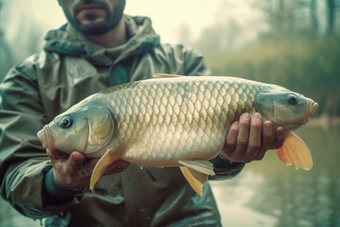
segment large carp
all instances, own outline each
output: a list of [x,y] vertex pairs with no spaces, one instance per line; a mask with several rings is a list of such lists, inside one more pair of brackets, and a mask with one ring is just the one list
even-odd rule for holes
[[311,154],[306,144],[291,131],[306,123],[316,110],[319,105],[313,100],[279,86],[233,77],[206,77],[180,76],[157,74],[158,78],[128,83],[110,88],[106,90],[90,96],[56,117],[37,134],[44,147],[70,153],[75,150],[82,152],[89,158],[101,158],[96,165],[91,178],[90,187],[91,190],[106,168],[115,161],[121,159],[140,166],[157,167],[180,167],[186,179],[198,194],[202,196],[202,187],[207,180],[209,175],[214,175],[213,166],[208,160],[216,157],[223,148],[228,129],[233,121],[237,120],[242,113],[247,112],[251,113],[259,112],[264,120],[268,119],[276,126],[283,126],[286,134],[286,139],[282,148],[277,150],[278,157],[287,165],[293,164],[296,168],[310,169],[313,164]]

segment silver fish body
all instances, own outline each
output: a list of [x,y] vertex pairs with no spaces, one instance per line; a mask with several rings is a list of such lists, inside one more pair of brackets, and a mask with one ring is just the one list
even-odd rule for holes
[[209,160],[217,156],[223,148],[228,128],[233,121],[237,120],[242,113],[246,112],[251,113],[258,112],[262,114],[263,118],[271,120],[274,124],[283,126],[286,131],[292,130],[306,123],[311,115],[315,112],[318,104],[308,98],[279,86],[233,77],[170,77],[158,78],[134,82],[113,87],[89,97],[58,116],[37,135],[44,145],[66,152],[71,152],[76,149],[83,152],[88,157],[101,157],[108,152],[112,153],[119,158],[140,166],[161,167],[182,166],[184,162],[192,160]]

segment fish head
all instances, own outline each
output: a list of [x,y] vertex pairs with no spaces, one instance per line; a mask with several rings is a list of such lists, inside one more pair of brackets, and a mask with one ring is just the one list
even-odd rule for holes
[[267,119],[271,121],[276,125],[280,125],[286,130],[292,130],[298,128],[308,122],[310,118],[315,112],[318,107],[318,103],[298,93],[289,90],[279,86],[272,86],[271,88],[260,93],[256,98],[256,102],[260,110],[262,115]]
[[102,106],[90,107],[86,106],[82,108],[72,108],[65,112],[55,117],[56,118],[36,134],[45,148],[54,149],[68,153],[75,151],[80,151],[86,154],[93,153],[103,148],[111,139],[114,129],[114,125],[112,115],[109,110]]

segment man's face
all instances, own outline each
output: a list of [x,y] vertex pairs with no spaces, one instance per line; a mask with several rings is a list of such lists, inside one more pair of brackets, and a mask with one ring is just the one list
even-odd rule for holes
[[87,35],[98,36],[106,33],[116,27],[120,21],[122,17],[125,6],[125,0],[59,0],[59,3],[63,10],[66,17],[73,27],[79,31]]

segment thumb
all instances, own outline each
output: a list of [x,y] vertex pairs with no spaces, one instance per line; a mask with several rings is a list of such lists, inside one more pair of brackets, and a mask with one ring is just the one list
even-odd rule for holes
[[76,171],[80,170],[85,159],[85,158],[84,154],[78,151],[73,151],[69,156],[68,160],[68,164],[70,168],[74,171]]

